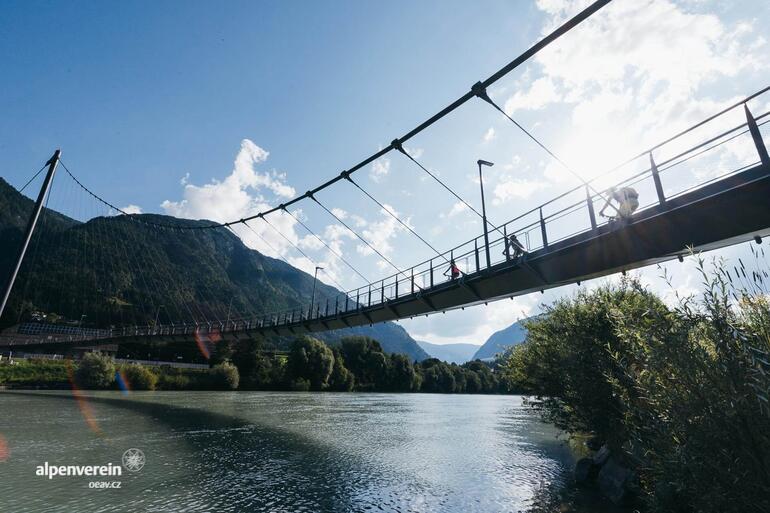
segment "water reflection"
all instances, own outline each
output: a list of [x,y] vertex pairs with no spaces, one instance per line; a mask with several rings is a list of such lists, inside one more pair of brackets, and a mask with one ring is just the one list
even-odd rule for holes
[[[552,429],[535,421],[515,397],[414,394],[348,394],[157,392],[120,397],[119,393],[88,393],[89,403],[104,435],[98,438],[87,428],[72,401],[59,394],[0,394],[0,409],[19,413],[0,419],[0,431],[5,434],[14,455],[0,467],[0,511],[148,511],[297,511],[320,512],[353,511],[487,512],[524,510],[541,487],[560,482],[571,457]],[[143,449],[148,463],[140,473],[125,476],[121,490],[88,490],[88,479],[74,477],[49,480],[34,477],[34,467],[47,460],[52,464],[99,464],[117,460],[129,446]]]

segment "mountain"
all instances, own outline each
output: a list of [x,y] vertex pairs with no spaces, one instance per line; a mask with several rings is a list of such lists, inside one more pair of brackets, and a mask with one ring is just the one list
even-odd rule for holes
[[417,341],[418,345],[427,352],[430,356],[446,362],[461,364],[471,360],[474,355],[480,347],[479,345],[461,343],[451,344],[433,344],[422,341]]
[[514,323],[510,326],[491,335],[488,339],[478,350],[473,357],[473,359],[486,359],[493,358],[498,354],[503,352],[509,347],[520,344],[526,339],[527,330],[521,325],[526,319]]
[[[159,323],[205,322],[216,319],[258,316],[306,305],[313,291],[314,277],[278,259],[266,256],[245,246],[237,236],[226,228],[181,230],[182,227],[203,227],[213,223],[149,214],[97,217],[83,223],[46,208],[42,213],[6,311],[0,322],[0,328],[15,324],[34,311],[45,312],[47,319],[90,327]],[[34,203],[0,177],[0,279],[4,283],[12,268]],[[376,338],[386,351],[404,353],[420,361],[428,356],[399,325],[387,323],[354,329],[355,333]],[[317,304],[344,296],[334,288],[318,281],[315,292]],[[338,340],[343,335],[339,332],[318,336]],[[345,335],[352,330],[341,330]]]

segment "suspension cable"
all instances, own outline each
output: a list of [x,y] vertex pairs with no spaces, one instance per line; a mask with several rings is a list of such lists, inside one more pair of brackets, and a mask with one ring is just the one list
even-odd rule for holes
[[416,237],[432,250],[440,257],[449,262],[443,254],[437,250],[437,249],[421,236],[411,227],[403,221],[388,208],[376,199],[373,196],[357,183],[348,174],[344,177],[365,195],[380,207],[384,211],[386,212]]
[[[478,216],[483,221],[484,217],[481,213],[460,196],[451,188],[433,173],[431,172],[422,164],[413,157],[405,150],[401,141],[397,139],[390,144],[397,150],[408,158],[421,169],[448,191],[463,204]],[[493,230],[497,231],[502,235],[504,235],[499,226],[498,226],[491,222],[487,215],[487,223],[491,226]]]
[[311,234],[329,250],[329,251],[343,262],[360,277],[368,284],[371,284],[370,280],[369,280],[362,274],[339,253],[336,251],[319,236],[313,231],[297,216],[287,209],[282,204],[283,210],[293,218]]
[[520,130],[548,154],[565,169],[577,178],[598,195],[604,199],[608,199],[602,193],[598,191],[578,173],[567,164],[543,143],[530,132],[514,119],[503,109],[489,97],[484,86],[480,82],[475,84],[473,89],[478,97],[486,102],[502,114],[509,120]]
[[48,167],[48,163],[46,163],[32,176],[18,192],[21,193],[25,190],[27,186],[39,176],[42,171]]
[[[479,83],[486,87],[496,82],[591,16],[613,0],[597,0],[547,35],[485,80]],[[460,97],[400,138],[401,143],[405,142],[445,117],[476,96],[476,92],[472,89]],[[210,229],[233,225],[254,219],[259,215],[265,215],[278,211],[282,207],[274,207],[243,219],[203,226],[172,227],[181,229]],[[302,200],[308,198],[341,180],[342,176],[336,176],[313,189],[287,202],[284,206],[289,206]],[[368,165],[394,149],[392,145],[380,150],[351,167],[347,171],[352,173]],[[95,198],[125,215],[130,215],[96,195],[79,182],[80,186]],[[167,227],[173,226],[142,220],[141,222]]]
[[[256,235],[277,254],[278,258],[286,263],[287,265],[291,265],[272,244],[271,244],[260,234],[255,230],[246,222],[242,223],[252,232]],[[336,282],[333,278],[329,273],[324,273],[339,287],[339,293],[343,295],[347,295],[344,288]],[[235,235],[238,236],[231,226],[226,227]]]
[[[287,237],[284,233],[279,230],[263,216],[260,216],[262,220],[290,244],[301,254],[313,264],[314,266],[319,267],[315,261],[309,256],[296,244]],[[340,291],[344,291],[346,289],[341,285],[328,273],[326,273],[334,284]]]
[[408,277],[408,275],[398,267],[375,247],[360,235],[339,217],[321,203],[318,199],[311,195],[311,199],[314,201],[330,215],[333,217],[352,233],[367,246],[371,249],[400,274]]

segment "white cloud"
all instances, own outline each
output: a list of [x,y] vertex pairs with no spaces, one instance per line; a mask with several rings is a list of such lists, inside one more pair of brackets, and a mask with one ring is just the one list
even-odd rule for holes
[[425,151],[421,148],[414,148],[406,147],[405,145],[404,149],[408,155],[409,155],[415,159],[417,159],[421,158]]
[[464,202],[459,201],[453,204],[451,208],[446,217],[453,217],[459,214],[468,210],[468,206]]
[[496,138],[496,133],[494,128],[490,127],[485,133],[483,137],[483,141],[486,142],[490,142]]
[[[668,0],[640,0],[612,3],[591,17],[555,44],[539,53],[531,70],[534,80],[529,87],[509,95],[505,102],[505,110],[510,113],[538,110],[551,105],[561,105],[557,132],[551,131],[544,140],[562,141],[551,145],[553,150],[584,177],[593,177],[635,153],[677,131],[712,114],[734,99],[732,94],[724,95],[725,84],[734,85],[733,79],[742,73],[754,73],[770,69],[766,39],[757,31],[758,23],[754,20],[724,21],[714,14],[703,11],[714,8],[708,3],[684,6]],[[549,16],[543,31],[547,32],[587,5],[588,1],[538,0],[537,6]],[[566,170],[550,163],[546,176],[555,183],[576,182]]]
[[378,183],[388,175],[390,171],[390,159],[384,157],[377,160],[372,164],[371,171],[369,175],[373,181]]
[[221,181],[214,179],[210,183],[200,186],[189,183],[184,184],[183,199],[179,201],[164,200],[161,206],[167,214],[185,218],[206,219],[222,222],[240,218],[254,213],[267,206],[263,193],[269,191],[279,198],[289,198],[295,195],[294,189],[285,183],[285,175],[274,172],[258,172],[256,166],[266,161],[269,153],[249,140],[245,138],[235,159],[231,174]]
[[[402,218],[398,212],[390,205],[384,204],[385,209],[380,209],[380,214],[383,216],[381,220],[368,222],[362,233],[362,237],[382,254],[390,260],[394,249],[390,241],[395,238],[398,232],[407,230],[395,218],[388,214],[389,211],[409,225],[409,219]],[[363,256],[374,254],[374,250],[367,245],[360,243],[357,247],[357,251]],[[382,270],[391,268],[389,264],[381,259],[378,259],[377,266]]]
[[[189,183],[189,174],[182,179],[183,199],[176,201],[166,200],[161,205],[166,213],[177,217],[225,222],[249,216],[268,209],[275,203],[295,195],[294,189],[286,183],[286,174],[269,171],[261,172],[256,168],[267,160],[269,153],[245,138],[235,159],[231,173],[222,180],[213,179],[210,183],[199,186]],[[323,266],[326,272],[318,278],[330,283],[334,280],[343,282],[339,258],[324,248],[320,241],[306,232],[301,236],[297,232],[297,221],[291,216],[281,211],[269,215],[268,219],[272,227],[260,219],[249,220],[248,227],[240,224],[231,227],[247,246],[275,258],[282,258],[305,272],[312,273],[316,264]],[[343,254],[343,241],[349,237],[345,228],[332,225],[320,230],[327,235],[326,242],[339,254]],[[298,253],[294,244],[306,251],[318,251],[313,256],[316,263]],[[293,215],[303,218],[302,210],[296,210]],[[337,210],[339,217],[348,217],[344,211]]]
[[546,181],[540,180],[512,179],[508,179],[502,181],[495,186],[493,192],[494,196],[493,203],[499,205],[511,199],[527,199],[537,191],[548,188],[550,184]]
[[534,81],[528,91],[524,92],[517,92],[507,100],[504,105],[505,112],[512,116],[520,109],[535,110],[539,110],[547,105],[561,100],[561,95],[557,93],[554,81],[548,77],[543,77]]
[[139,206],[132,204],[130,204],[126,206],[121,208],[121,210],[127,214],[139,214],[143,213],[142,208]]

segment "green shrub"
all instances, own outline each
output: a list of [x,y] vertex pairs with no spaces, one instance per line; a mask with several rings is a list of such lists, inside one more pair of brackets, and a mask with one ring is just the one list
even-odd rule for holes
[[80,387],[87,389],[103,389],[108,388],[114,383],[116,370],[113,358],[111,356],[97,352],[86,353],[80,361],[75,376],[75,380]]
[[500,368],[511,385],[536,396],[530,403],[552,422],[571,433],[590,433],[609,444],[616,455],[634,464],[640,479],[642,496],[650,511],[672,513],[729,513],[770,511],[770,350],[770,305],[761,272],[735,268],[729,271],[723,262],[715,262],[714,271],[708,273],[699,261],[705,292],[701,299],[683,299],[671,310],[634,280],[623,280],[620,285],[609,285],[556,302],[541,319],[528,323],[529,334],[525,343],[509,352]]
[[150,368],[137,364],[129,364],[121,367],[121,371],[122,375],[127,382],[128,387],[132,390],[155,390],[158,381],[158,377]]
[[221,390],[234,390],[238,388],[239,382],[239,375],[237,367],[229,362],[223,362],[212,367],[209,372],[211,383],[213,388]]

